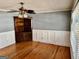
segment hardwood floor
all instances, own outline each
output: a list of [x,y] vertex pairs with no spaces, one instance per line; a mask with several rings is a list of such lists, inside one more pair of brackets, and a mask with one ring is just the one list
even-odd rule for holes
[[41,43],[37,42],[33,42],[30,41],[26,42],[22,42],[15,44],[14,44],[10,46],[0,50],[0,56],[6,56],[10,59],[71,59],[70,56],[70,49],[67,47],[58,46],[50,44]]

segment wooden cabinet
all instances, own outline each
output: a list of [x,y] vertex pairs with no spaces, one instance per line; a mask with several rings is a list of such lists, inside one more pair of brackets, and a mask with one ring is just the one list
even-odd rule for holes
[[15,32],[16,42],[27,41],[28,40],[32,40],[32,35],[31,22],[31,18],[20,18],[16,16],[14,16],[14,22]]

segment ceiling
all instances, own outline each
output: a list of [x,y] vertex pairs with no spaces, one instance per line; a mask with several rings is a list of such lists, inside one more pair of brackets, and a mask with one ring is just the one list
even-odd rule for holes
[[6,9],[4,10],[9,9],[7,10],[11,9],[16,10],[20,7],[19,2],[23,2],[22,1],[26,4],[25,5],[24,4],[25,8],[34,10],[36,13],[49,12],[61,11],[65,11],[70,10],[72,9],[73,3],[74,0],[0,0],[0,9]]

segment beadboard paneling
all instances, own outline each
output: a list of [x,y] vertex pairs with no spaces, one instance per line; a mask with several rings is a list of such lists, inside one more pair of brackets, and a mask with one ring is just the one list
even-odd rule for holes
[[14,31],[8,31],[10,32],[6,32],[0,33],[0,49],[8,46],[15,43],[15,35]]
[[70,44],[70,32],[68,31],[61,31],[47,30],[39,30],[33,29],[33,41],[37,41],[47,43],[58,45],[64,46],[68,46],[69,48]]

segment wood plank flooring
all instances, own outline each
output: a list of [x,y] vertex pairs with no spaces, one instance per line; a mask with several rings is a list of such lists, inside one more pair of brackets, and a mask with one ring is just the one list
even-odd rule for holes
[[70,54],[70,49],[68,47],[64,47],[51,44],[48,44],[36,42],[29,41],[27,42],[22,42],[15,44],[14,44],[10,46],[0,50],[0,56],[6,56],[10,59],[71,59]]

